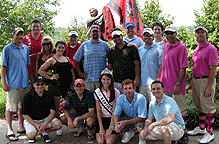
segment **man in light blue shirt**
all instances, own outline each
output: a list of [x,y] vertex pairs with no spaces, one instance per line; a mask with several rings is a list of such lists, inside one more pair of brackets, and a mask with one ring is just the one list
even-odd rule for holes
[[[100,74],[106,66],[106,56],[110,49],[110,46],[105,42],[100,39],[100,26],[98,25],[92,25],[91,27],[91,31],[90,36],[91,34],[91,39],[83,43],[82,44],[77,51],[73,59],[75,60],[75,62],[79,76],[84,79],[85,79],[85,84],[86,88],[92,92],[99,87],[99,82],[98,84]],[[84,72],[84,73],[80,71],[80,68],[79,63],[83,58]]]
[[[156,98],[151,100],[149,108],[148,117],[146,121],[145,122],[145,126],[144,130],[142,130],[140,134],[140,138],[143,140],[162,140],[167,144],[171,143],[172,140],[177,140],[181,138],[183,136],[185,127],[183,118],[182,117],[181,113],[177,104],[174,99],[164,94],[164,86],[162,82],[158,81],[154,81],[151,86],[151,90],[153,94]],[[156,122],[152,122],[155,117]]]
[[123,42],[124,41],[129,44],[130,42],[131,44],[132,45],[133,45],[138,48],[144,45],[144,43],[142,39],[137,37],[135,34],[135,24],[132,22],[127,22],[125,26],[127,35],[123,38]]
[[[125,128],[125,132],[121,142],[124,143],[128,143],[130,139],[134,136],[135,132],[131,129],[130,129],[130,125],[132,124],[136,124],[136,126],[139,133],[143,128],[143,122],[147,116],[147,108],[146,104],[147,104],[145,97],[143,95],[136,92],[135,93],[135,88],[133,80],[127,79],[122,82],[122,84],[123,94],[118,97],[115,110],[114,113],[115,131],[118,133],[119,133]],[[125,120],[120,120],[119,118],[121,115],[122,111],[126,112],[124,113],[130,118],[126,118]],[[124,127],[128,125],[129,129],[128,129]]]
[[153,42],[154,37],[154,33],[152,29],[150,28],[145,28],[143,32],[143,39],[145,43],[145,45],[140,47],[138,50],[139,55],[141,63],[141,81],[139,91],[142,94],[146,97],[148,103],[150,102],[152,95],[151,91],[150,90],[150,86],[153,81],[157,79],[159,79],[160,75],[161,68],[163,57],[163,53],[162,49],[160,49],[159,45]]
[[5,113],[8,130],[8,133],[6,134],[6,138],[12,141],[15,141],[19,139],[15,136],[12,126],[12,117],[13,113],[18,111],[18,116],[19,126],[17,132],[20,133],[25,133],[25,129],[23,123],[24,120],[20,112],[21,110],[21,103],[24,96],[28,91],[29,93],[29,79],[27,66],[30,65],[29,51],[27,46],[22,43],[24,35],[24,33],[23,29],[18,27],[19,28],[15,28],[13,35],[14,40],[8,45],[4,47],[3,52],[2,50],[1,73],[2,77],[3,85],[2,87],[5,92],[6,90],[6,109]]
[[155,22],[151,25],[153,26],[151,27],[154,33],[154,41],[153,42],[158,44],[159,45],[162,50],[164,46],[164,45],[166,41],[167,40],[162,37],[162,36],[164,29],[163,25],[161,25],[163,24],[159,22]]

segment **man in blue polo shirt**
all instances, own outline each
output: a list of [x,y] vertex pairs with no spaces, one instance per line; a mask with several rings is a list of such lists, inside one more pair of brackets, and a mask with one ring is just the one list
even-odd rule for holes
[[[81,78],[85,79],[85,84],[86,88],[92,92],[99,87],[99,77],[101,74],[101,73],[106,66],[106,56],[110,49],[110,46],[105,42],[100,39],[100,26],[95,24],[91,26],[91,34],[90,32],[91,39],[83,43],[82,44],[79,48],[74,57],[75,62],[78,73]],[[81,60],[82,59],[83,59],[84,71],[84,73],[81,72],[79,63]]]
[[157,79],[159,79],[160,75],[161,68],[163,57],[163,52],[159,45],[153,42],[154,37],[154,33],[152,29],[150,28],[145,28],[143,32],[143,39],[145,43],[145,45],[140,47],[138,50],[139,55],[141,63],[141,81],[139,91],[142,94],[146,97],[148,104],[150,101],[152,96],[153,96],[150,90],[151,89],[150,86],[153,81]]
[[128,24],[127,22],[125,26],[126,30],[126,34],[128,34],[122,39],[127,43],[132,43],[127,46],[131,45],[134,45],[138,48],[144,45],[144,43],[142,39],[137,37],[135,34],[135,24],[132,22],[128,22]]
[[[148,117],[146,121],[145,122],[145,126],[144,130],[141,131],[140,135],[139,135],[142,140],[163,140],[165,144],[170,144],[172,140],[177,140],[181,138],[183,136],[185,127],[183,119],[180,111],[178,106],[174,99],[164,94],[164,86],[162,82],[158,81],[154,81],[151,86],[151,90],[153,94],[156,98],[151,100],[149,108]],[[154,123],[153,121],[154,117],[156,121]]]
[[[147,108],[146,106],[147,102],[144,96],[143,95],[136,92],[135,93],[135,88],[133,80],[127,79],[122,82],[122,84],[123,94],[118,97],[115,110],[114,113],[115,131],[118,133],[120,133],[123,129],[124,133],[124,134],[121,141],[123,143],[128,143],[130,140],[135,134],[135,132],[130,128],[134,123],[136,128],[137,126],[137,131],[140,132],[143,128],[143,122],[147,116]],[[128,117],[123,117],[124,120],[120,119],[120,117],[123,110],[127,116]],[[140,139],[139,144],[141,140]]]
[[6,90],[6,109],[5,113],[8,130],[8,133],[6,134],[6,138],[12,141],[14,141],[18,140],[13,131],[12,124],[12,118],[13,112],[19,111],[18,112],[18,116],[19,126],[17,132],[22,134],[25,133],[25,129],[23,123],[24,120],[20,112],[21,108],[21,104],[23,96],[29,91],[29,82],[28,71],[27,66],[30,65],[29,52],[28,47],[22,43],[23,37],[24,37],[24,33],[23,29],[18,27],[19,28],[15,28],[13,35],[14,40],[8,45],[3,48],[2,55],[1,68],[3,85],[2,87],[5,92]]

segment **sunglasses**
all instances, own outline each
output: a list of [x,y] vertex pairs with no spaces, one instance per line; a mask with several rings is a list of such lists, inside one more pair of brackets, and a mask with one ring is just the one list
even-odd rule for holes
[[172,35],[176,32],[165,32],[166,35]]
[[42,43],[42,46],[46,46],[47,44],[47,46],[51,45],[51,42],[47,43]]
[[44,83],[40,83],[42,84],[37,83],[36,86],[40,86],[41,85],[42,86],[46,84]]
[[113,39],[120,38],[122,36],[120,35],[115,35],[114,34]]
[[153,35],[146,33],[142,36],[147,37],[149,37],[153,36]]
[[94,26],[91,28],[93,29],[97,28],[95,29],[100,29],[100,27]]

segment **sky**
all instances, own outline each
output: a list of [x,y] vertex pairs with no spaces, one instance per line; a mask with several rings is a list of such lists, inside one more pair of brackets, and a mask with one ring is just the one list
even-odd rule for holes
[[[58,15],[53,19],[55,22],[56,27],[62,27],[66,28],[70,26],[70,22],[74,16],[76,16],[78,20],[83,19],[83,21],[88,21],[86,20],[90,18],[89,9],[92,8],[96,8],[100,12],[103,8],[109,1],[110,0],[61,0],[60,5],[61,3],[60,11]],[[196,10],[201,13],[201,9],[203,5],[203,0],[159,0],[159,1],[161,8],[165,14],[170,14],[171,16],[175,16],[175,18],[174,22],[172,26],[191,26],[195,24],[194,19],[195,19],[194,12],[192,11]],[[112,13],[114,17],[115,23],[117,25],[119,25],[119,17],[112,9]],[[138,0],[140,7],[141,5],[143,6],[145,0]]]

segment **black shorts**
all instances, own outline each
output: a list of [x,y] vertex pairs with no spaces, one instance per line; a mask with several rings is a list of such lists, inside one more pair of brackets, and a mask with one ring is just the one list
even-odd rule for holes
[[[109,128],[111,120],[111,117],[107,118],[106,117],[102,117],[102,121],[103,125],[105,131]],[[96,131],[94,132],[99,133],[100,127],[99,128],[99,124],[98,122],[96,129]],[[115,131],[112,131],[112,134],[120,134]]]
[[57,97],[62,96],[62,98],[66,98],[68,91],[72,90],[70,88],[70,86],[66,87],[62,87],[50,84],[49,83],[48,89],[49,93],[50,91],[54,97]]

